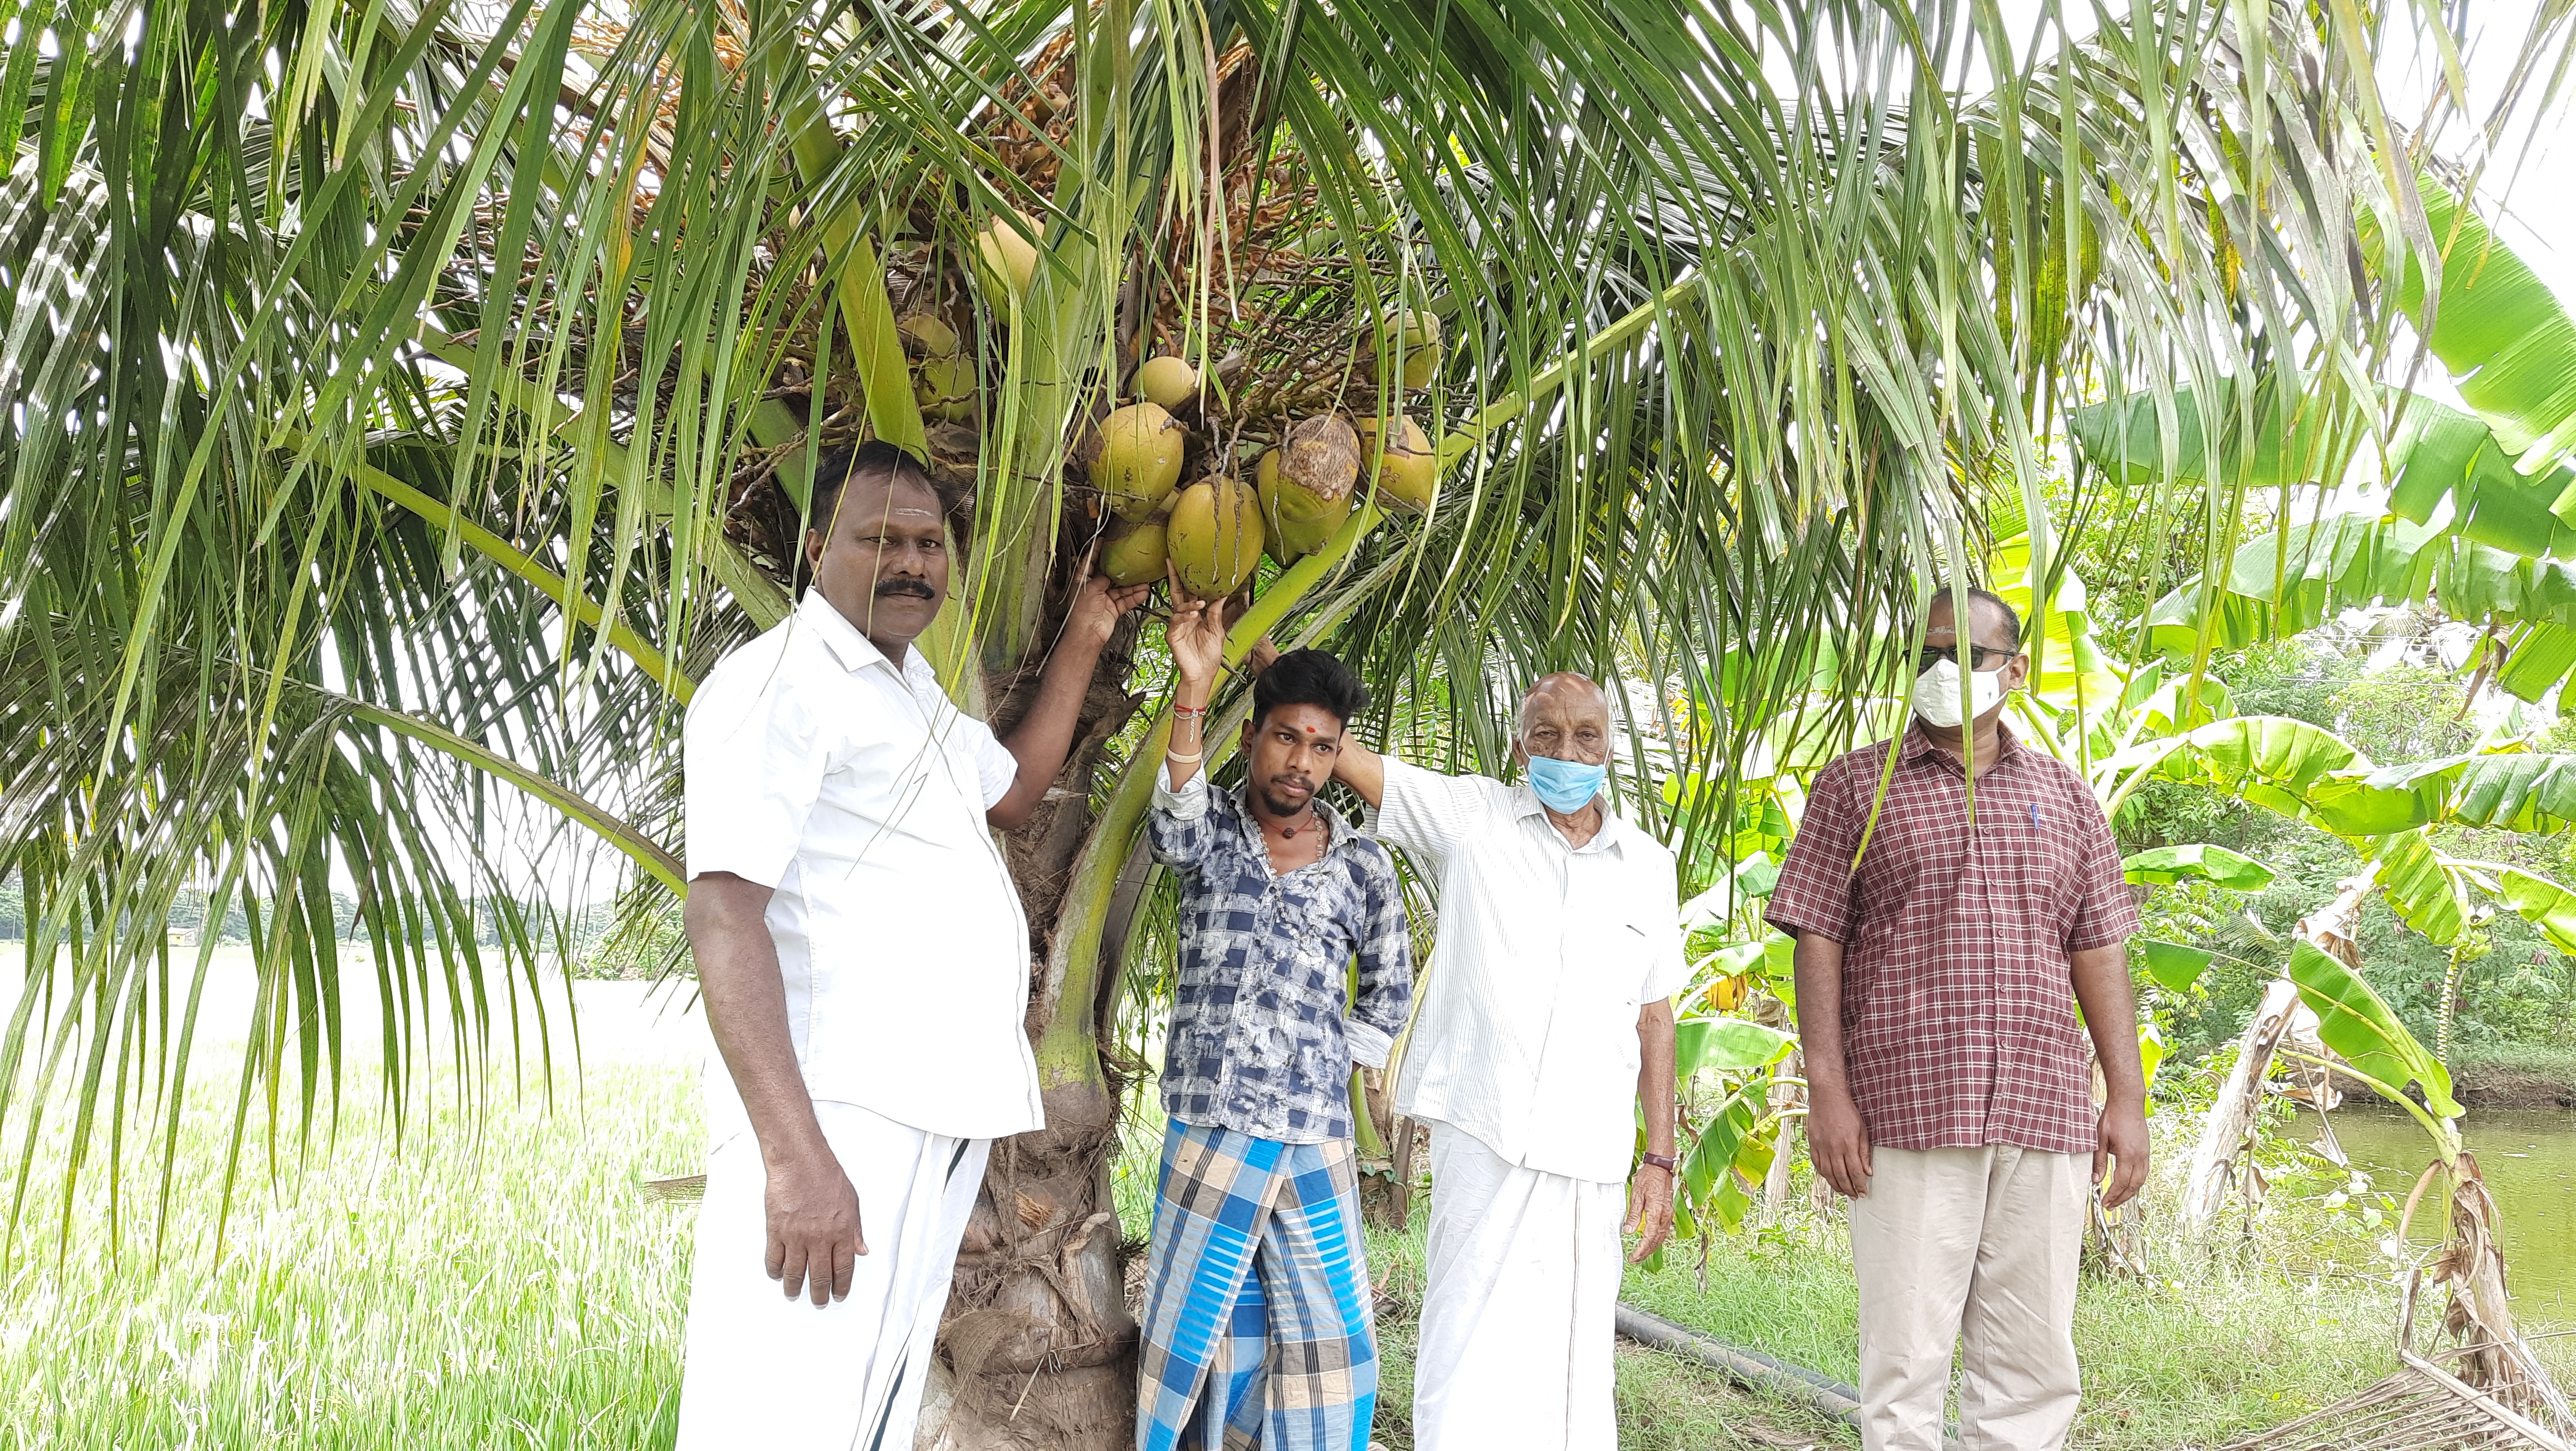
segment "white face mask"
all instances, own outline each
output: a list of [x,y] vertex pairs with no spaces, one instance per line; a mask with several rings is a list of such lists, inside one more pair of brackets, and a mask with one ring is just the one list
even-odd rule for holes
[[[1913,709],[1928,724],[1943,728],[1956,728],[1962,723],[1961,708],[1960,666],[1953,660],[1941,659],[1919,675],[1915,685]],[[1982,716],[2004,698],[1999,670],[1970,672],[1971,717]]]

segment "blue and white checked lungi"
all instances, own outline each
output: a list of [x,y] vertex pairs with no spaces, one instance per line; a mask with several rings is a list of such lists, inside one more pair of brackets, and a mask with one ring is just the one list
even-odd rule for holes
[[1143,1316],[1137,1445],[1144,1451],[1366,1451],[1379,1378],[1351,1142],[1289,1144],[1172,1121],[1163,1150]]

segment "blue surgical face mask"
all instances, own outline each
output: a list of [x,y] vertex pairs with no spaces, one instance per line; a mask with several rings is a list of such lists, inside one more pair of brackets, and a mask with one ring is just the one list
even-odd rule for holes
[[1546,807],[1561,814],[1572,814],[1590,804],[1603,790],[1607,774],[1606,766],[1532,755],[1528,760],[1528,779],[1535,793]]

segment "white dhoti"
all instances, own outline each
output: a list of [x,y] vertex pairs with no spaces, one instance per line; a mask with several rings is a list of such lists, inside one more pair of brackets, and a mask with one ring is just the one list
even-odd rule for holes
[[817,1308],[806,1292],[791,1300],[766,1272],[766,1166],[749,1130],[718,1128],[697,1228],[677,1441],[679,1451],[756,1446],[781,1451],[910,1451],[936,1333],[948,1298],[955,1257],[982,1182],[991,1140],[950,1138],[912,1129],[854,1105],[817,1101],[815,1108],[826,1138],[857,1193],[867,1254],[857,1259],[849,1297]]
[[1418,1451],[1615,1451],[1614,1368],[1615,1305],[1622,1276],[1620,1227],[1624,1211],[1624,1186],[1541,1172],[1509,1163],[1472,1135],[1446,1126],[1434,1126],[1431,1153],[1433,1182],[1427,1247],[1428,1263],[1416,1359],[1413,1431]]

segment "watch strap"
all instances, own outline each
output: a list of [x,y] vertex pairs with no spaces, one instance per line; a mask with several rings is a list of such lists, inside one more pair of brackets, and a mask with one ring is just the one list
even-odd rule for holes
[[1675,1157],[1651,1153],[1645,1153],[1640,1156],[1642,1163],[1663,1169],[1669,1173],[1677,1173],[1678,1163]]

